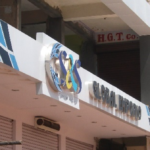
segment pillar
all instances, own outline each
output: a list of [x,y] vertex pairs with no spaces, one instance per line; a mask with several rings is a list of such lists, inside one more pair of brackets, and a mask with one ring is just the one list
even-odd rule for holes
[[150,36],[141,36],[140,39],[140,66],[141,82],[141,102],[146,103],[144,104],[150,105]]
[[82,43],[81,50],[80,58],[81,62],[81,66],[85,69],[96,75],[97,75],[97,58],[95,54],[95,45],[93,41],[86,41]]
[[[16,141],[22,141],[22,121],[20,121],[19,117],[18,119],[14,121],[14,127],[13,140]],[[14,145],[13,148],[13,150],[22,150],[22,145]]]
[[61,18],[54,18],[48,17],[46,25],[46,34],[48,35],[59,42],[63,44],[64,44],[64,25],[63,18],[59,17]]
[[0,0],[0,19],[1,19],[11,25],[18,29],[21,29],[21,0]]

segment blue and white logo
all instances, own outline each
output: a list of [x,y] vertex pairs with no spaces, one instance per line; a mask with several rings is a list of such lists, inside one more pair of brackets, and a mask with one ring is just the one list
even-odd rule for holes
[[54,90],[61,92],[62,91],[66,90],[73,93],[78,94],[81,92],[82,88],[82,82],[79,74],[77,69],[80,68],[81,64],[80,60],[76,60],[74,61],[73,57],[70,53],[67,58],[67,54],[65,50],[61,51],[60,48],[64,46],[59,43],[55,43],[52,47],[51,53],[48,49],[48,52],[46,56],[46,69],[49,79],[50,84]]
[[8,24],[1,20],[0,21],[0,62],[1,62],[9,66],[15,68],[13,69],[19,70],[16,60],[15,56],[14,55],[11,41],[9,31]]

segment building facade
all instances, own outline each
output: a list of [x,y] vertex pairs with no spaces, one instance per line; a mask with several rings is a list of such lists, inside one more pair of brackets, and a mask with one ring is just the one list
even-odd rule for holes
[[[31,0],[27,1],[13,0],[9,1],[1,1],[0,6],[0,32],[0,85],[1,90],[0,109],[0,142],[22,141],[21,145],[13,144],[0,146],[0,149],[9,150],[96,150],[122,149],[132,150],[149,150],[150,121],[149,94],[149,17],[150,6],[148,2],[143,0],[136,1],[108,0],[82,2],[57,1],[47,0]],[[98,25],[100,20],[103,25]],[[64,32],[64,24],[66,28]]]

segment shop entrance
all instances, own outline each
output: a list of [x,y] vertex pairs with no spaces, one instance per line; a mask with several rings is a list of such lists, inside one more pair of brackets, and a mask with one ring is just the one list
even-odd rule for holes
[[[0,142],[7,141],[12,141],[13,139],[13,120],[0,116]],[[13,150],[13,146],[12,145],[8,145],[6,146],[0,146],[0,150],[4,150],[2,149],[6,150],[5,149],[9,150]]]
[[148,142],[147,143],[148,139],[149,138],[143,137],[132,137],[130,138],[124,138],[108,139],[102,139],[99,141],[99,145],[97,149],[98,150],[149,150],[147,146]]

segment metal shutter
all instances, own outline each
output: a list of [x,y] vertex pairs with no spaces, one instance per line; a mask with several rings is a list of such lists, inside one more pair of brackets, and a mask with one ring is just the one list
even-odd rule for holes
[[23,128],[22,143],[22,150],[58,150],[59,148],[59,136],[57,134],[47,131],[45,131],[41,129],[34,128],[33,126],[28,126],[30,125],[23,124]]
[[92,145],[78,141],[68,138],[66,138],[66,150],[93,150],[93,145]]
[[[12,141],[13,139],[13,120],[0,116],[0,141]],[[13,146],[11,145],[7,145],[9,146],[0,146],[0,150],[12,150],[13,148]]]

